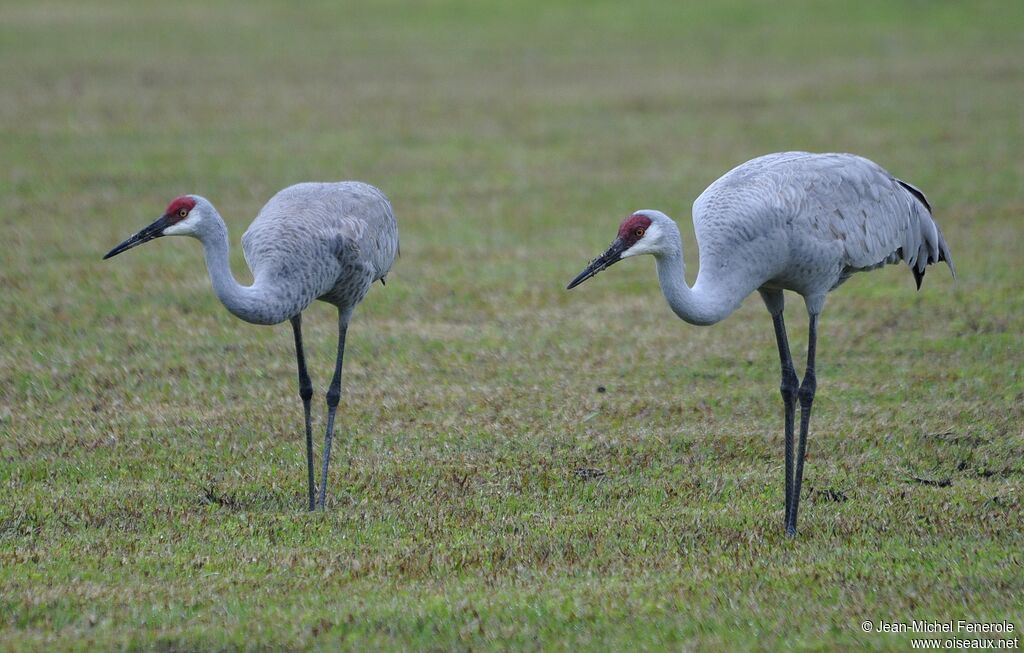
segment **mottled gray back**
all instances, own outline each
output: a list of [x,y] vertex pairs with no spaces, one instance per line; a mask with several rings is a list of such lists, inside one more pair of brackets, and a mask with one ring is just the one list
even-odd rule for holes
[[786,263],[787,255],[806,270],[806,277],[827,280],[828,287],[805,289],[826,292],[856,271],[905,260],[920,283],[926,265],[942,260],[953,266],[946,242],[931,215],[922,192],[900,181],[872,161],[852,154],[815,154],[803,152],[783,152],[760,157],[740,165],[712,184],[694,203],[693,214],[702,260],[748,249],[760,239],[773,236],[772,243],[784,242],[787,251],[775,253]]
[[362,299],[373,282],[384,278],[393,265],[398,249],[397,224],[389,201],[379,189],[361,182],[337,182],[333,183],[300,183],[281,190],[262,209],[242,238],[243,251],[257,283],[288,284],[304,296],[296,299],[305,304],[319,298],[349,309]]

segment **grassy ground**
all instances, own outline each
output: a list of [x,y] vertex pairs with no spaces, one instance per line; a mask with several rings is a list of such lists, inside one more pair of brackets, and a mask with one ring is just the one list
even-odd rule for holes
[[[1024,354],[1020,216],[1024,207],[1024,16],[1016,2],[700,3],[431,2],[367,4],[34,2],[0,3],[0,289],[0,647],[12,650],[515,649],[909,649],[909,635],[862,634],[862,620],[1021,620]],[[958,284],[936,267],[918,294],[907,269],[890,268],[851,280],[826,306],[799,539],[782,537],[781,409],[771,323],[757,297],[721,325],[700,329],[682,324],[663,305],[649,260],[625,263],[569,294],[563,285],[609,242],[621,217],[636,208],[660,207],[683,224],[692,279],[697,263],[688,206],[706,184],[740,161],[780,149],[856,151],[927,190],[959,266]],[[101,254],[152,218],[178,193],[199,192],[218,204],[236,239],[272,192],[295,181],[343,178],[372,181],[391,195],[402,229],[402,256],[386,286],[373,289],[350,329],[343,414],[327,514],[306,515],[301,417],[289,328],[244,325],[217,305],[195,242],[166,239],[104,263]],[[317,304],[305,318],[319,412],[333,357],[334,311]],[[797,351],[806,337],[800,301],[793,297],[789,321]]]

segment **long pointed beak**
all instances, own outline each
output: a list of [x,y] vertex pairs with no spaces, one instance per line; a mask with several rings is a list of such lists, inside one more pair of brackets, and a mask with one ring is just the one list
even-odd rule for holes
[[170,219],[166,215],[159,218],[149,225],[136,233],[109,251],[103,258],[103,261],[132,248],[159,237],[163,236],[163,230],[170,225]]
[[576,277],[567,285],[567,290],[574,288],[603,270],[621,260],[621,253],[627,249],[626,243],[620,239],[616,239],[607,250],[603,254],[591,261],[589,265]]

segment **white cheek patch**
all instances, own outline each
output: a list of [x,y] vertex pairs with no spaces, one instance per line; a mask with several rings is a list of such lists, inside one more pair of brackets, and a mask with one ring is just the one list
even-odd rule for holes
[[620,256],[621,259],[638,255],[645,253],[642,249],[642,240],[636,243],[628,249],[623,251]]
[[175,235],[191,235],[195,233],[195,230],[199,220],[198,215],[190,215],[188,218],[165,228],[162,233],[164,236]]

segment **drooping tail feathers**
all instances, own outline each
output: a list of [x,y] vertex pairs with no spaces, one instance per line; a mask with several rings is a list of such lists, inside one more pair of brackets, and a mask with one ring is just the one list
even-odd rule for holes
[[938,225],[932,217],[930,204],[922,191],[910,183],[895,179],[915,200],[914,204],[919,233],[906,233],[905,245],[899,252],[911,269],[918,289],[920,288],[928,265],[942,261],[946,262],[955,280],[956,270],[947,244]]

